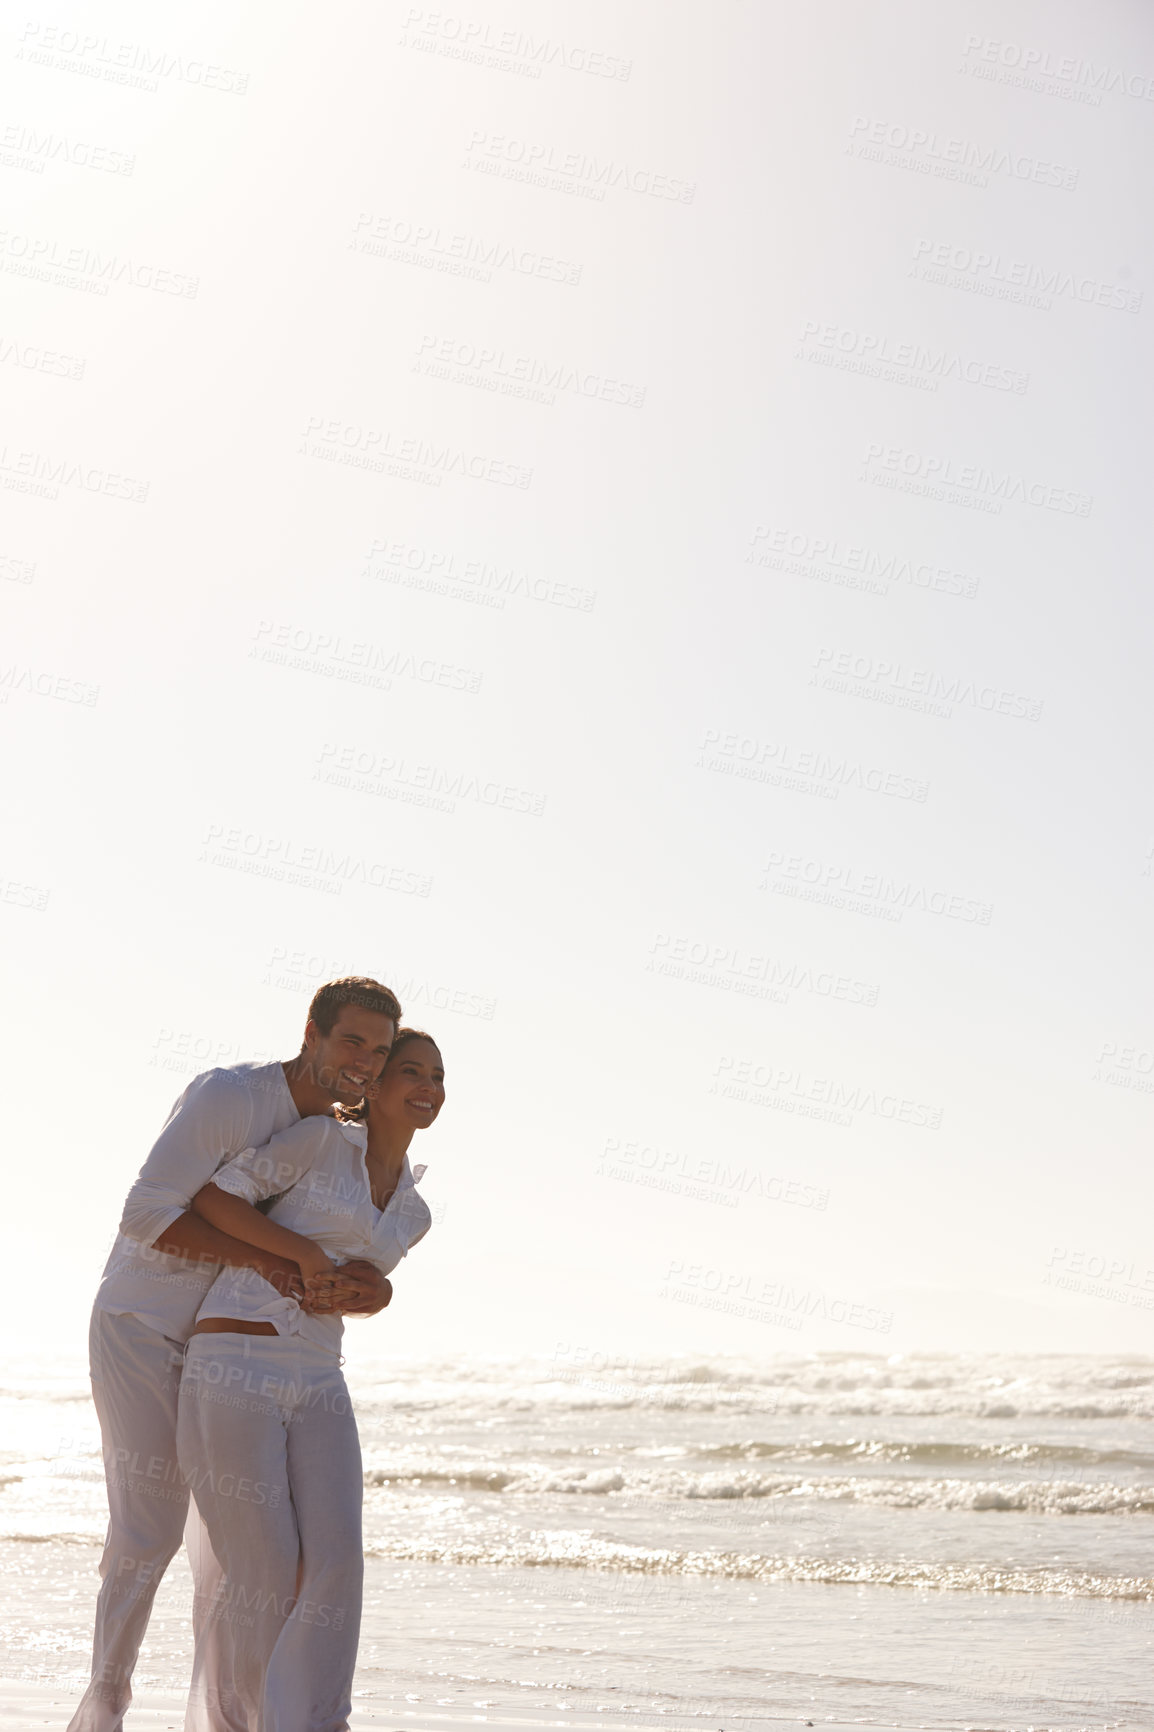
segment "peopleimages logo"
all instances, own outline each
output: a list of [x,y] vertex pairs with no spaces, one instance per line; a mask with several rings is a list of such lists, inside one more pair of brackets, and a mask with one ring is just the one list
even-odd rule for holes
[[300,844],[294,839],[210,823],[202,840],[201,862],[332,894],[339,894],[346,883],[428,897],[432,886],[432,877],[397,864],[368,859],[320,845]]
[[949,179],[970,178],[979,186],[988,185],[987,175],[996,174],[1065,190],[1075,190],[1081,170],[1003,147],[978,145],[966,139],[943,136],[933,130],[857,116],[851,126],[849,153]]
[[413,221],[391,215],[361,211],[354,222],[351,248],[359,252],[489,283],[494,270],[506,269],[522,276],[574,287],[580,283],[583,265],[499,239],[483,238],[459,231],[443,230],[439,224]]
[[540,817],[544,811],[548,795],[466,771],[333,742],[326,742],[315,762],[314,779],[367,792],[390,795],[418,805],[434,804],[452,812],[460,799],[491,809]]
[[53,500],[59,497],[61,487],[71,487],[87,493],[139,504],[147,504],[150,482],[78,460],[42,452],[11,449],[4,444],[0,449],[0,484],[10,490],[24,492]]
[[[395,992],[410,1019],[416,1006],[492,1021],[498,1002],[491,995],[454,985],[428,980],[390,962],[368,968],[370,977],[387,982]],[[285,946],[275,946],[269,958],[261,984],[295,993],[312,992],[325,981],[348,974],[350,965],[346,958],[332,958],[301,950],[291,951]]]
[[7,165],[42,173],[47,162],[64,162],[77,167],[126,176],[133,175],[136,157],[107,146],[49,131],[42,132],[33,126],[13,122],[0,130],[0,160]]
[[0,702],[7,702],[8,696],[14,692],[90,707],[97,705],[101,687],[85,681],[33,666],[14,662],[0,665]]
[[[811,1076],[795,1066],[779,1065],[736,1055],[723,1055],[716,1061],[709,1093],[780,1109],[803,1112],[803,1116],[815,1116],[845,1125],[853,1123],[853,1114],[867,1114],[893,1123],[934,1130],[940,1129],[944,1109],[936,1105],[828,1077]],[[816,1107],[820,1111],[806,1115],[803,1109]]]
[[362,574],[379,581],[389,581],[503,608],[506,597],[515,597],[588,613],[594,608],[598,592],[490,560],[467,558],[452,551],[436,550],[400,538],[377,538],[370,544]]
[[1147,1094],[1154,1094],[1154,1049],[1140,1047],[1136,1044],[1123,1044],[1116,1040],[1102,1041],[1097,1058],[1097,1067],[1093,1073],[1093,1080],[1116,1087]]
[[736,1206],[741,1197],[752,1195],[762,1199],[825,1212],[829,1201],[829,1189],[795,1178],[784,1178],[747,1165],[730,1165],[727,1161],[688,1155],[637,1141],[608,1137],[597,1170],[600,1175],[650,1183],[652,1187],[692,1196],[700,1200],[722,1201]]
[[35,886],[16,879],[0,876],[0,903],[28,908],[38,912],[43,912],[47,909],[50,893],[48,889]]
[[643,408],[647,387],[567,361],[545,360],[528,355],[507,353],[503,348],[427,333],[421,337],[412,371],[456,383],[465,383],[501,394],[523,397],[552,406],[560,393],[618,406]]
[[61,281],[63,286],[84,286],[91,292],[106,295],[110,284],[125,283],[134,288],[191,299],[197,298],[199,278],[172,271],[149,262],[115,254],[105,255],[84,246],[71,246],[52,237],[30,235],[18,230],[2,229],[0,233],[0,268],[12,274],[35,276],[43,280]]
[[255,640],[248,653],[250,657],[294,669],[390,691],[394,678],[405,677],[421,684],[475,695],[482,688],[482,672],[407,651],[360,640],[347,640],[334,633],[316,631],[287,622],[261,621],[254,635]]
[[152,46],[81,31],[52,23],[27,21],[15,58],[37,63],[155,92],[161,77],[227,94],[244,95],[249,74]]
[[890,552],[882,552],[829,535],[816,536],[799,530],[760,524],[754,528],[745,562],[856,590],[886,596],[892,581],[907,583],[916,588],[972,599],[978,594],[978,577]]
[[[457,57],[502,70],[516,70],[532,78],[540,78],[542,67],[553,66],[597,77],[627,81],[632,71],[632,61],[575,43],[544,36],[538,37],[514,28],[502,28],[485,21],[463,19],[459,15],[439,9],[411,6],[402,22],[401,46],[452,48]],[[423,42],[420,37],[432,38],[433,42]]]
[[1010,472],[988,469],[980,465],[959,463],[951,456],[923,453],[896,446],[870,442],[863,453],[864,479],[883,483],[891,475],[898,484],[908,482],[929,497],[962,501],[967,496],[998,513],[1003,503],[1014,502],[1088,518],[1093,509],[1093,496]]
[[954,703],[1013,718],[1039,720],[1043,705],[1043,700],[965,678],[849,650],[822,648],[817,652],[809,684],[901,707],[920,709],[949,718]]
[[776,851],[769,854],[760,888],[774,893],[898,922],[908,910],[957,919],[967,924],[989,925],[994,911],[990,903],[905,878],[895,877],[881,871],[863,871],[846,863],[830,862]]
[[892,1329],[894,1314],[852,1298],[809,1288],[798,1288],[784,1280],[765,1280],[749,1271],[723,1269],[674,1257],[668,1263],[659,1296],[799,1330],[807,1319],[816,1319],[888,1334]]
[[798,749],[786,743],[707,729],[695,762],[696,767],[835,800],[843,787],[857,787],[863,791],[925,804],[929,791],[929,783],[898,772],[809,749]]
[[1047,266],[1010,258],[998,253],[922,238],[915,243],[911,276],[929,281],[974,288],[978,292],[1049,308],[1049,297],[1063,296],[1085,304],[1137,314],[1142,304],[1142,291],[1055,266]]
[[1148,1310],[1154,1310],[1154,1268],[1142,1266],[1125,1256],[1054,1245],[1041,1283],[1064,1290]]
[[706,984],[778,1002],[787,1002],[792,989],[871,1008],[878,1003],[879,985],[809,965],[746,951],[743,947],[713,943],[659,931],[650,945],[650,958],[646,970],[684,980],[689,984]]
[[547,183],[551,175],[561,185],[575,189],[596,200],[604,201],[605,191],[619,189],[664,201],[693,203],[697,188],[695,182],[688,182],[633,163],[595,157],[580,151],[567,151],[544,141],[522,139],[477,128],[470,136],[463,165],[470,170],[500,175],[508,169],[508,178],[528,179],[534,184]]
[[86,359],[0,336],[0,364],[7,364],[25,370],[78,382],[83,379],[86,366]]
[[310,415],[298,454],[378,473],[394,473],[440,485],[443,476],[456,474],[464,478],[527,489],[534,471],[501,458],[418,436],[402,435],[392,429],[371,427],[334,418]]
[[1095,63],[1077,56],[1059,56],[1049,49],[972,34],[966,38],[962,71],[983,76],[986,68],[1020,76],[1029,85],[1041,79],[1051,79],[1068,88],[1070,94],[1082,92],[1100,102],[1101,93],[1121,94],[1145,101],[1154,100],[1154,77],[1112,65]]
[[901,383],[911,383],[927,391],[936,392],[941,381],[948,380],[1021,395],[1026,393],[1030,375],[1016,369],[932,344],[893,338],[889,334],[864,330],[816,320],[808,320],[802,331],[794,357],[852,370],[866,376]]

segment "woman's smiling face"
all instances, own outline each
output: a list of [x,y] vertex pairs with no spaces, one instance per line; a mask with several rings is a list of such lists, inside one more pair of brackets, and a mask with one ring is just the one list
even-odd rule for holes
[[440,1053],[432,1041],[422,1037],[405,1040],[387,1064],[377,1088],[369,1094],[370,1118],[419,1128],[427,1127],[435,1120],[445,1100],[444,1068]]

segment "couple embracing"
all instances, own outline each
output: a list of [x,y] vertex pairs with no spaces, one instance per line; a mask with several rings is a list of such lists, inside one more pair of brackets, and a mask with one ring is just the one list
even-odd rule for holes
[[120,1732],[131,1697],[131,1677],[160,1578],[185,1535],[194,1577],[194,1658],[185,1732],[346,1732],[360,1620],[362,1475],[356,1426],[341,1368],[342,1315],[373,1315],[390,1302],[391,1272],[432,1223],[406,1154],[413,1135],[436,1118],[444,1099],[444,1064],[431,1036],[400,1026],[401,1007],[386,986],[352,976],[321,987],[312,999],[300,1055],[284,1063],[243,1064],[198,1075],[179,1099],[131,1190],[96,1300],[90,1334],[92,1388],[102,1433],[110,1515],[96,1616],[92,1679],[67,1732]]

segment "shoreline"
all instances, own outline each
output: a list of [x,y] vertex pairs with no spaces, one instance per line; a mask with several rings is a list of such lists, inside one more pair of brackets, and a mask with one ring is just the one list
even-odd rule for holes
[[[362,1691],[350,1717],[350,1732],[372,1732],[384,1726],[403,1727],[406,1732],[451,1732],[464,1726],[513,1729],[517,1732],[587,1732],[595,1726],[599,1732],[621,1732],[624,1727],[654,1732],[669,1724],[659,1716],[643,1715],[615,1720],[564,1713],[546,1717],[531,1713],[459,1711],[437,1714],[410,1707],[400,1710],[386,1700],[373,1704],[362,1699],[371,1692]],[[62,1732],[78,1703],[81,1691],[69,1689],[56,1680],[10,1679],[0,1680],[0,1732]],[[181,1732],[184,1718],[184,1695],[149,1687],[136,1695],[125,1719],[125,1732]],[[794,1714],[757,1722],[771,1732],[811,1726],[824,1732],[920,1732],[913,1724],[901,1727],[889,1722],[815,1718],[808,1721]],[[711,1717],[702,1717],[701,1727],[712,1727]]]

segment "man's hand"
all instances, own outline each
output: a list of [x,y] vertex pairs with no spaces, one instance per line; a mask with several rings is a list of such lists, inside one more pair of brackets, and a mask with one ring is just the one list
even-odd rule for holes
[[392,1284],[372,1263],[362,1259],[353,1259],[343,1265],[331,1275],[323,1275],[306,1281],[306,1296],[302,1307],[308,1314],[329,1315],[336,1314],[367,1316],[376,1314],[388,1305],[392,1296]]
[[349,1291],[342,1306],[344,1314],[354,1316],[369,1316],[377,1314],[390,1304],[393,1293],[392,1282],[367,1260],[355,1259],[343,1266],[340,1272],[348,1279]]

